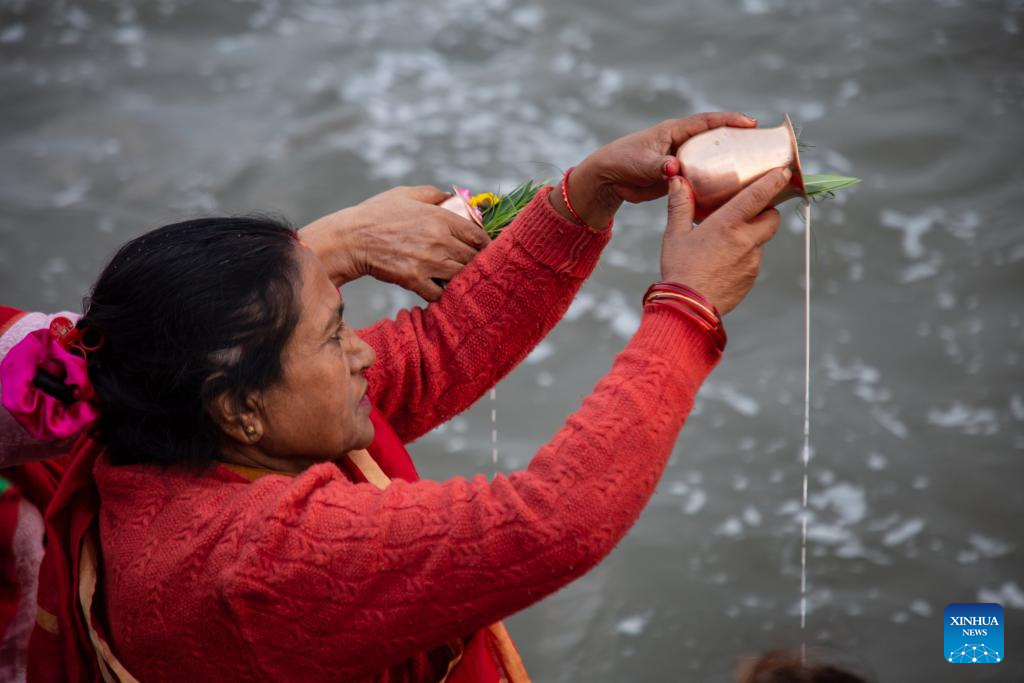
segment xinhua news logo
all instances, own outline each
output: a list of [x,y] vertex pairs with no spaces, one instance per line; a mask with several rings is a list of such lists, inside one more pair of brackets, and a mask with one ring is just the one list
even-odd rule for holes
[[944,614],[944,656],[948,663],[998,663],[1004,659],[1004,611],[1001,605],[993,603],[952,603],[946,607]]

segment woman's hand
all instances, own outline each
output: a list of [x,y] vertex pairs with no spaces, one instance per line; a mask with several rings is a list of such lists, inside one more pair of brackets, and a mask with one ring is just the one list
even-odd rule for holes
[[299,231],[302,241],[321,258],[336,286],[366,275],[382,281],[397,284],[416,293],[428,301],[436,301],[444,291],[431,279],[450,280],[491,240],[485,232],[472,222],[437,206],[448,194],[432,186],[402,186],[376,195],[355,206],[325,216]]
[[668,223],[662,242],[661,265],[662,279],[687,285],[702,294],[724,315],[738,305],[751,289],[759,272],[762,246],[776,234],[780,224],[780,216],[775,208],[766,208],[792,176],[788,169],[774,169],[746,188],[702,222],[698,228],[694,227],[694,195],[689,183],[678,176],[669,180]]
[[[680,119],[670,119],[650,128],[620,138],[602,147],[590,155],[572,171],[568,189],[570,201],[585,223],[599,229],[608,225],[623,201],[635,203],[652,200],[664,196],[668,189],[668,179],[681,173],[675,153],[687,139],[705,131],[724,126],[747,128],[756,127],[756,120],[740,113],[704,113]],[[564,216],[573,219],[558,191],[550,193],[551,205]]]

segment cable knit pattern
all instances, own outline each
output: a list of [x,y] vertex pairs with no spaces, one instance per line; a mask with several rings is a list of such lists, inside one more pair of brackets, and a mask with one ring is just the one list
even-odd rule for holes
[[[387,489],[352,482],[334,464],[317,464],[295,478],[270,474],[250,484],[221,466],[203,476],[139,466],[112,467],[102,458],[94,469],[101,497],[100,517],[105,607],[113,647],[130,672],[143,681],[186,680],[433,681],[428,659],[430,650],[527,607],[587,571],[610,552],[635,521],[655,487],[699,386],[721,356],[710,339],[690,321],[669,310],[647,307],[636,334],[576,413],[523,471],[489,481],[482,476],[443,482],[394,480]],[[522,358],[563,313],[608,237],[579,228],[553,213],[545,194],[450,283],[440,303],[404,313],[361,332],[379,353],[371,375],[374,400],[405,440],[411,440],[465,408]]]

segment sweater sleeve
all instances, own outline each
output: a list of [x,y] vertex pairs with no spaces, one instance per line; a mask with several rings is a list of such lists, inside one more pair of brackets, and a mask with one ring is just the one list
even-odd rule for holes
[[[4,407],[0,406],[0,468],[49,459],[66,453],[73,439],[48,442],[37,441],[24,429]],[[66,317],[74,322],[78,320],[79,315],[66,311],[54,314],[47,314],[39,312],[24,312],[0,306],[0,316],[3,320],[0,324],[0,362],[14,346],[32,332],[49,327],[53,319],[59,316]],[[0,397],[4,389],[0,384]]]
[[517,365],[561,319],[586,277],[590,274],[610,236],[610,230],[598,231],[575,224],[558,214],[547,199],[552,187],[543,188],[512,224],[450,282],[440,300],[425,307],[399,311],[395,320],[383,320],[358,332],[377,352],[377,362],[367,371],[370,397],[406,444],[466,409]]
[[[444,482],[394,480],[387,489],[347,482],[328,464],[312,468],[264,501],[261,514],[247,521],[238,541],[236,555],[219,578],[220,594],[252,653],[268,671],[284,657],[299,678],[312,680],[331,672],[342,680],[359,680],[422,651],[469,633],[525,608],[583,574],[608,554],[633,524],[654,491],[698,388],[721,356],[711,340],[691,322],[669,310],[649,307],[635,336],[615,360],[611,370],[550,442],[540,449],[526,470],[488,481],[481,476]],[[317,657],[295,658],[294,643],[300,643]]]

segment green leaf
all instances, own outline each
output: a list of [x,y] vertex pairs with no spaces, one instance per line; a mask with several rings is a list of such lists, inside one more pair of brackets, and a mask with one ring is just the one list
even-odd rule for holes
[[826,174],[811,174],[803,176],[806,194],[810,197],[825,195],[830,195],[836,191],[847,188],[862,181],[858,178]]
[[502,196],[499,201],[483,212],[483,223],[485,231],[493,239],[499,235],[502,229],[512,222],[515,217],[534,197],[538,191],[549,182],[545,181],[538,183],[532,180],[527,180],[507,194]]

